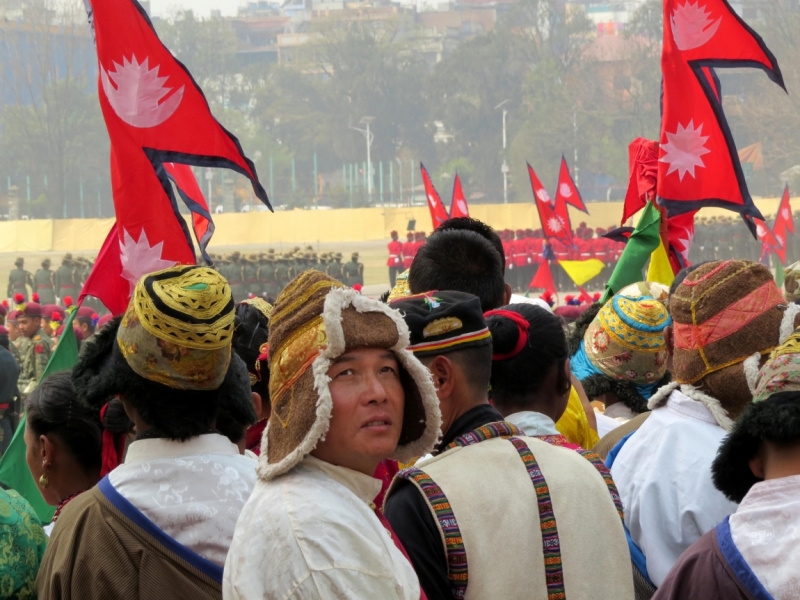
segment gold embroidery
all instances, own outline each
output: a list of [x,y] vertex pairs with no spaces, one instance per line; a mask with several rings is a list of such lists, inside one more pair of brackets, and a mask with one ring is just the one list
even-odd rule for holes
[[447,317],[435,320],[426,326],[423,331],[423,337],[425,338],[432,337],[458,330],[463,328],[463,322],[456,317]]

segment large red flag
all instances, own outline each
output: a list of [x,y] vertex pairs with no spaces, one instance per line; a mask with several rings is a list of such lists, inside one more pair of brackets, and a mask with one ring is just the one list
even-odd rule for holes
[[623,206],[622,225],[639,210],[645,207],[648,200],[654,200],[655,196],[658,167],[658,143],[642,138],[636,138],[629,146],[628,150],[629,158],[629,181]]
[[714,67],[761,67],[771,79],[783,87],[783,79],[776,60],[762,40],[733,10],[725,0],[664,0],[664,37],[662,53],[663,90],[657,190],[657,194],[672,216],[707,206],[716,206],[740,212],[744,216],[762,217],[749,194],[733,139],[722,109],[720,88]]
[[555,293],[556,289],[550,268],[548,260],[543,260],[532,279],[528,287],[530,288],[543,289],[548,292]]
[[184,203],[191,210],[193,229],[201,251],[205,260],[210,264],[211,260],[206,251],[207,246],[215,230],[214,225],[207,202],[189,165],[177,163],[163,163],[168,176],[175,185]]
[[437,191],[436,190],[431,180],[427,170],[421,162],[420,165],[421,171],[428,204],[432,220],[432,229],[436,229],[449,218],[446,210]]
[[[188,227],[180,214],[165,163],[177,163],[233,169],[251,180],[255,195],[269,206],[264,188],[258,181],[253,163],[245,157],[237,139],[220,125],[212,115],[204,95],[187,70],[160,41],[145,11],[136,0],[89,0],[87,6],[95,37],[98,58],[99,98],[111,143],[111,177],[116,217],[117,257],[112,258],[115,248],[108,240],[95,266],[93,277],[88,280],[81,294],[98,296],[106,304],[96,284],[101,279],[115,280],[122,290],[128,286],[128,294],[139,277],[154,270],[179,263],[195,264],[195,253]],[[199,205],[188,201],[188,209],[196,214]]]
[[567,206],[564,202],[553,205],[547,192],[529,163],[527,166],[535,201],[545,237],[559,240],[569,245],[573,245],[571,226]]
[[694,239],[695,227],[694,220],[697,210],[667,218],[668,256],[673,272],[676,274],[682,269],[690,265],[689,258],[689,252]]
[[578,189],[573,180],[563,154],[562,156],[556,194],[556,206],[562,201],[588,214],[588,211]]
[[454,183],[450,213],[450,218],[469,217],[469,212],[467,202],[465,197],[463,191],[459,175],[456,172]]
[[790,233],[794,233],[794,228],[793,217],[790,202],[790,197],[788,185],[786,185],[783,194],[775,219],[772,230],[776,239],[783,248],[786,248],[788,237]]

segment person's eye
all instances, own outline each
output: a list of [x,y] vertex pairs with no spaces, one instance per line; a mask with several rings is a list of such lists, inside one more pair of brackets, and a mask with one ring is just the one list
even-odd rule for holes
[[395,367],[391,366],[383,366],[380,372],[382,373],[386,373],[397,374],[397,370]]
[[345,369],[337,374],[335,377],[337,378],[345,376],[353,375],[354,373],[353,369]]

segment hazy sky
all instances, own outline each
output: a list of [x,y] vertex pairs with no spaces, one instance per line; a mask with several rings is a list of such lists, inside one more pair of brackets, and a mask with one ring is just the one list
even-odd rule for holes
[[154,16],[165,17],[170,13],[170,9],[174,8],[183,9],[193,9],[198,16],[204,17],[208,17],[212,9],[217,9],[221,10],[223,16],[235,16],[240,5],[246,4],[246,0],[151,0],[151,11]]

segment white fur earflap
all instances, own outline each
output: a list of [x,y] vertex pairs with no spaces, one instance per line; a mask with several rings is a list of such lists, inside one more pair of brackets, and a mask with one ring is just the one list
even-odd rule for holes
[[756,387],[758,379],[760,367],[761,355],[760,353],[756,353],[743,361],[743,368],[745,377],[751,394],[755,395]]
[[318,395],[314,424],[299,445],[279,463],[269,465],[267,452],[270,427],[277,426],[270,420],[263,436],[257,472],[260,478],[269,480],[290,470],[315,448],[318,442],[324,438],[329,428],[333,404],[327,373],[333,360],[345,352],[346,344],[342,324],[342,312],[351,305],[360,313],[373,312],[383,313],[393,321],[398,331],[398,342],[392,349],[401,365],[409,374],[419,390],[425,413],[425,431],[418,440],[398,448],[392,458],[401,461],[407,461],[431,451],[440,437],[441,417],[436,391],[429,372],[416,357],[406,349],[410,342],[408,327],[398,312],[378,301],[368,298],[349,288],[332,288],[325,298],[322,316],[327,338],[327,345],[313,362],[311,367],[314,377],[314,387]]
[[794,322],[797,315],[800,311],[800,305],[793,303],[788,304],[781,322],[779,340],[779,344],[783,344],[792,334],[795,330]]
[[648,402],[648,410],[654,410],[664,405],[665,405],[670,395],[680,385],[677,381],[673,381],[658,389],[650,398]]
[[720,426],[726,431],[730,432],[733,427],[733,422],[726,411],[718,400],[701,391],[701,390],[689,384],[682,384],[680,387],[681,392],[692,399],[702,403],[710,412]]

